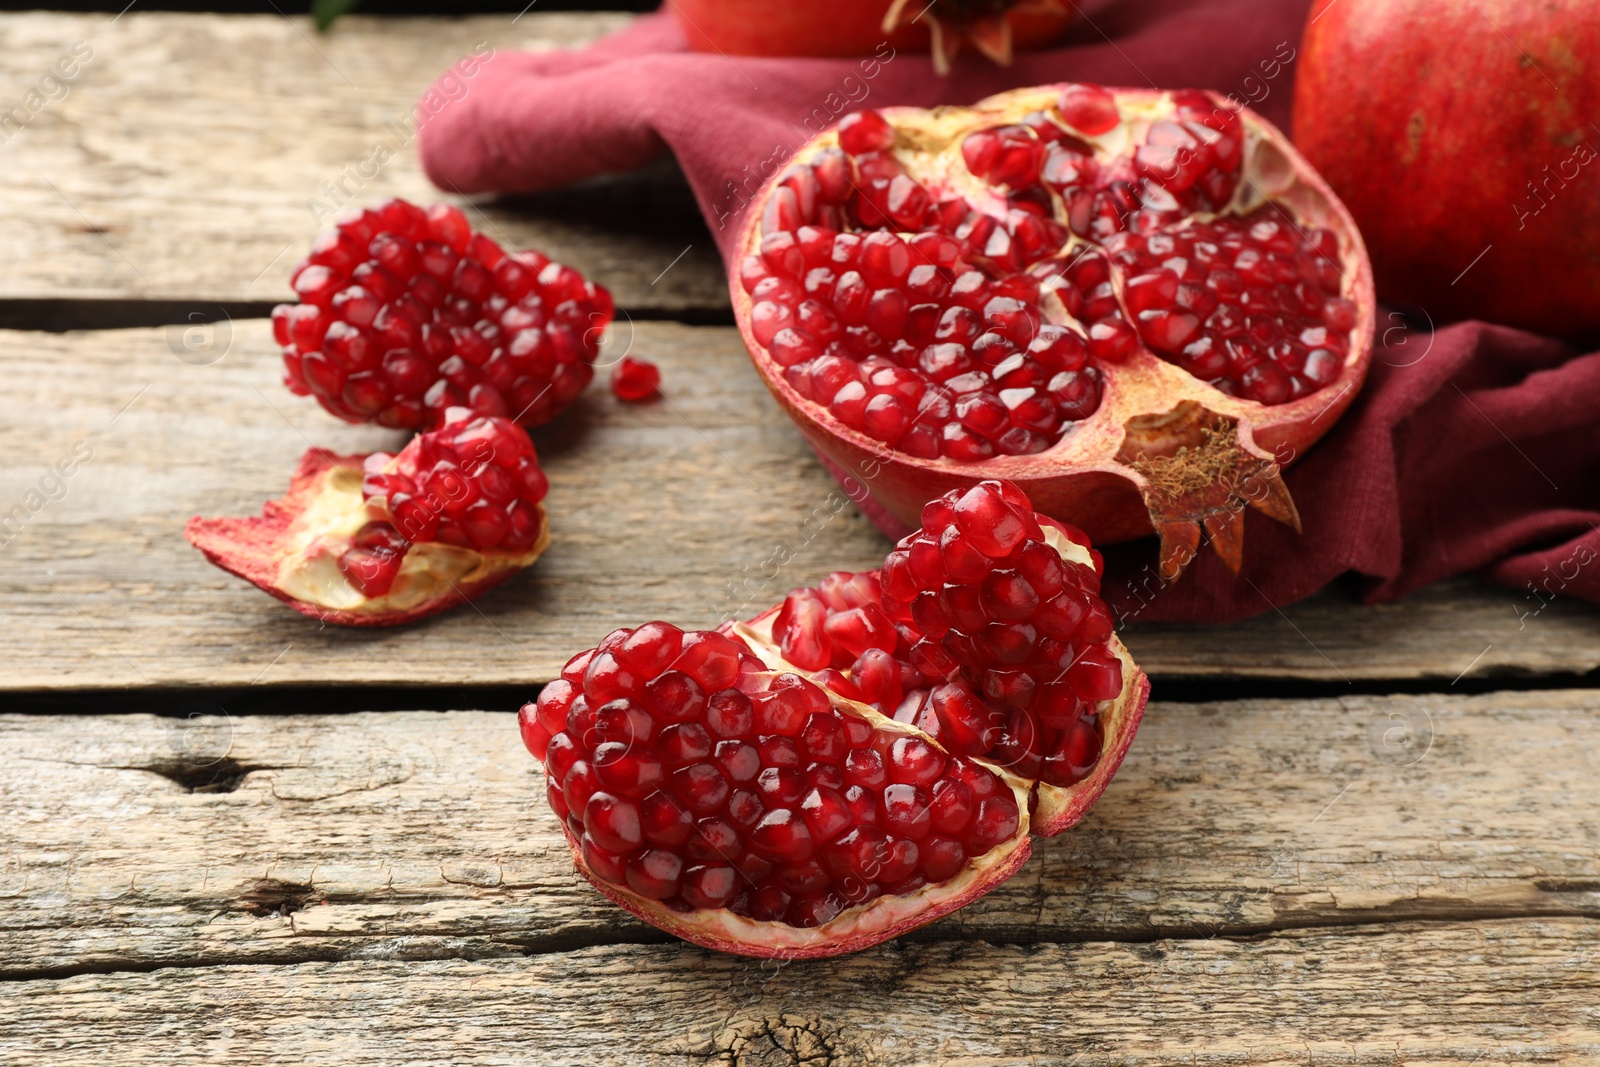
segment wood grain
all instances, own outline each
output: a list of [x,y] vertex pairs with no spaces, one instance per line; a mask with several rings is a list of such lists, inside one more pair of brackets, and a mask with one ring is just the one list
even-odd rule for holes
[[[533,684],[551,678],[566,658],[618,626],[660,617],[696,627],[755,612],[833,569],[873,567],[889,547],[838,490],[764,391],[733,329],[626,321],[615,330],[607,360],[626,349],[663,366],[667,399],[646,405],[621,405],[598,380],[572,410],[535,436],[551,480],[554,545],[536,567],[472,605],[407,628],[360,632],[318,625],[205,562],[180,534],[192,514],[251,514],[283,489],[299,455],[313,444],[345,453],[399,447],[402,435],[344,424],[285,390],[267,322],[243,320],[212,326],[54,334],[0,331],[0,359],[7,368],[8,418],[0,421],[0,518],[46,485],[56,490],[13,536],[0,527],[0,650],[7,664],[0,689],[78,690],[116,686],[371,684]],[[1465,581],[1436,587],[1393,606],[1362,608],[1337,591],[1237,626],[1135,626],[1127,642],[1152,676],[1294,678],[1327,680],[1422,679],[1587,672],[1600,665],[1600,611],[1560,599],[1533,616],[1514,593]],[[72,459],[75,446],[93,454],[61,483],[44,483],[51,465]],[[782,545],[795,557],[782,568],[767,565]]]
[[0,1054],[10,1063],[75,1064],[107,1056],[128,1064],[288,1063],[314,1065],[421,1063],[769,1067],[976,1065],[1356,1065],[1589,1064],[1600,1058],[1595,923],[1571,920],[1390,927],[1279,935],[1240,942],[1224,938],[1150,943],[1006,946],[977,943],[895,944],[843,959],[781,965],[714,955],[679,946],[611,947],[515,960],[408,962],[382,960],[275,967],[199,968],[9,984],[0,990]]
[[[314,34],[305,16],[138,13],[132,16],[8,13],[0,83],[19,98],[82,40],[92,52],[60,98],[49,102],[4,142],[0,189],[9,222],[0,235],[0,302],[37,298],[171,302],[198,307],[287,299],[290,269],[329,218],[314,205],[369,204],[394,195],[425,203],[445,198],[422,174],[409,130],[400,126],[432,81],[482,41],[499,51],[579,47],[626,24],[627,14],[537,13],[452,19],[346,18],[326,37]],[[476,226],[510,246],[538,248],[611,287],[621,307],[658,313],[727,308],[721,263],[681,174],[671,163],[513,202],[485,200],[482,210],[469,212]]]
[[[0,979],[196,964],[514,956],[609,943],[667,940],[609,904],[576,875],[510,713],[473,712],[233,717],[199,699],[167,716],[0,717]],[[1038,846],[1026,868],[991,894],[915,938],[1022,943],[1243,936],[1266,931],[1375,922],[1543,917],[1600,918],[1600,793],[1591,756],[1600,744],[1600,693],[1564,691],[1467,697],[1366,697],[1332,701],[1154,705],[1119,776],[1084,824]]]

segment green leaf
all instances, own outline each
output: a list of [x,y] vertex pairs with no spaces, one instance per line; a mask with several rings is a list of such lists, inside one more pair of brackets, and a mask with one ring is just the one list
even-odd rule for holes
[[360,0],[312,0],[311,11],[318,32],[326,32],[337,19],[359,6]]

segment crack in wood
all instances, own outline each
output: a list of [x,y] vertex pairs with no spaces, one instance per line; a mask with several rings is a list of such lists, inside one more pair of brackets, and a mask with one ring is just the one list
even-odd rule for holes
[[285,918],[305,909],[317,895],[314,885],[291,882],[270,878],[264,878],[257,881],[251,889],[240,895],[238,899],[245,911],[258,917],[276,916]]
[[[1184,943],[1209,942],[1256,944],[1279,938],[1305,938],[1333,934],[1376,938],[1401,930],[1524,921],[1576,920],[1594,923],[1600,938],[1600,909],[1494,909],[1484,908],[1462,909],[1459,914],[1398,909],[1351,912],[1324,921],[1282,922],[1227,928],[1205,925],[1159,927],[1142,934],[1121,930],[1081,930],[1069,936],[1057,931],[989,929],[972,938],[947,936],[935,929],[913,932],[889,943],[910,948],[940,948],[957,953],[986,946],[1031,947],[1086,945],[1125,946],[1147,960],[1158,961]],[[654,928],[640,926],[585,930],[526,939],[498,935],[346,933],[322,935],[293,931],[295,943],[324,939],[333,942],[353,940],[435,942],[441,950],[405,952],[392,957],[416,961],[476,962],[517,956],[531,958],[569,954],[604,948],[670,946],[699,951]],[[0,983],[55,980],[90,974],[147,973],[167,968],[186,969],[247,966],[290,967],[310,963],[355,962],[373,957],[365,950],[330,949],[290,954],[276,953],[242,959],[235,957],[152,961],[99,960],[78,965],[49,968],[0,967]],[[263,880],[267,885],[240,897],[254,901],[244,908],[261,917],[287,917],[306,911],[317,893],[313,886]],[[886,994],[893,994],[915,971],[903,963],[879,978]],[[486,948],[480,953],[463,952],[461,942],[477,940]]]

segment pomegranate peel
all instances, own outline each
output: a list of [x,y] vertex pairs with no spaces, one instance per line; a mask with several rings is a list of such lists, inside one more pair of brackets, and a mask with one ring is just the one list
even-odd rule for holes
[[926,500],[987,477],[1016,483],[1041,513],[1071,520],[1101,544],[1159,533],[1163,579],[1178,577],[1204,537],[1235,572],[1242,554],[1243,511],[1252,507],[1298,530],[1299,519],[1280,472],[1328,429],[1354,398],[1370,363],[1374,315],[1371,272],[1358,230],[1332,192],[1275,127],[1213,94],[1063,85],[1011,91],[966,108],[893,108],[855,114],[804,147],[755,199],[729,277],[736,318],[753,361],[780,405],[823,456],[847,472],[871,472],[870,493],[908,527]]
[[[585,860],[580,840],[568,823],[562,827],[578,871],[605,896],[639,918],[681,938],[712,949],[748,955],[793,959],[819,958],[855,952],[943,918],[1012,877],[1031,855],[1027,806],[1028,784],[1000,770],[995,775],[1011,789],[1018,803],[1019,827],[1015,835],[986,853],[969,861],[957,875],[942,883],[924,885],[903,896],[884,895],[813,927],[794,926],[782,921],[753,919],[724,910],[681,912],[615,885],[594,871]],[[875,732],[922,739],[920,731],[885,718],[869,707],[828,692],[833,708],[871,724]],[[740,681],[741,686],[781,677],[781,671],[747,673]]]
[[[417,437],[402,453],[340,456],[315,447],[303,455],[284,497],[266,502],[259,517],[192,518],[184,534],[214,565],[245,579],[303,614],[342,626],[394,626],[435,614],[477,597],[536,561],[550,543],[542,474],[532,462],[532,444],[510,420],[489,420],[456,408],[444,429]],[[385,491],[416,472],[416,459],[439,459],[445,451],[439,440],[453,434],[483,446],[479,464],[453,483],[476,495],[467,506],[429,510],[414,497],[408,507],[390,508],[397,495]],[[501,461],[511,460],[534,486],[515,485],[506,463],[492,464],[493,448],[484,441],[511,442]],[[427,467],[429,476],[450,472],[447,460]],[[492,478],[485,473],[491,465],[499,468]]]
[[688,634],[660,621],[617,631],[575,658],[517,717],[525,745],[546,769],[546,799],[562,823],[578,869],[608,897],[653,924],[701,945],[750,955],[800,958],[855,951],[948,914],[1007,879],[1028,858],[1030,834],[1057,834],[1081,818],[1115,773],[1141,720],[1149,683],[1111,632],[1110,614],[1098,596],[1100,560],[1080,531],[1035,515],[1017,487],[989,481],[928,504],[926,526],[903,540],[878,572],[836,572],[748,622]]

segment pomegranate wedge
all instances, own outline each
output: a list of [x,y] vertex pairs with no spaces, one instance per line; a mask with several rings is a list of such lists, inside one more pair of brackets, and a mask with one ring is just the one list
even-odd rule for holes
[[1374,305],[1370,267],[1359,234],[1342,205],[1275,127],[1213,94],[1061,85],[1011,91],[970,107],[857,112],[806,146],[757,198],[730,283],[737,317],[753,361],[780,403],[819,450],[846,471],[872,471],[871,493],[906,525],[932,496],[991,477],[1016,481],[1042,512],[1076,524],[1101,543],[1160,533],[1162,576],[1175,579],[1192,557],[1204,532],[1234,571],[1241,560],[1243,513],[1250,505],[1298,529],[1299,518],[1279,473],[1335,422],[1364,380],[1371,351]]
[[185,535],[212,563],[251,582],[304,614],[346,626],[396,625],[431,615],[472,599],[535,562],[550,542],[543,500],[548,487],[527,434],[511,420],[479,416],[466,409],[450,409],[443,429],[415,437],[398,455],[337,456],[314,448],[304,455],[286,496],[266,504],[259,518],[192,518]]
[[1135,736],[1149,684],[1115,636],[1099,592],[1098,560],[1080,533],[1035,515],[1016,487],[990,481],[931,503],[925,528],[904,540],[878,572],[837,573],[750,621],[715,632],[684,632],[662,621],[613,632],[595,649],[578,654],[519,716],[523,740],[545,767],[548,802],[560,818],[579,870],[607,896],[642,918],[697,944],[747,955],[802,958],[856,951],[947,915],[1010,877],[1028,857],[1030,834],[1055,835],[1076,822],[1106,787]]

